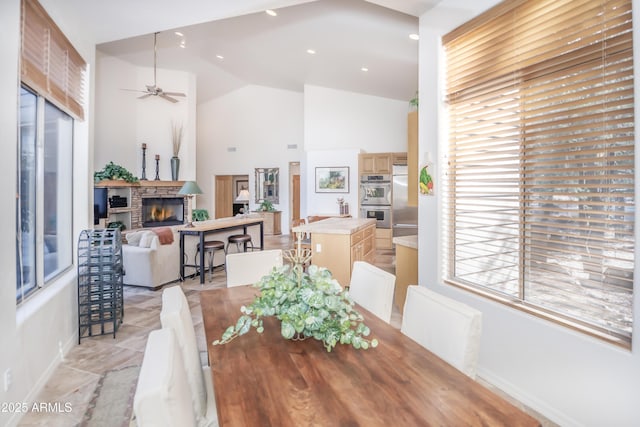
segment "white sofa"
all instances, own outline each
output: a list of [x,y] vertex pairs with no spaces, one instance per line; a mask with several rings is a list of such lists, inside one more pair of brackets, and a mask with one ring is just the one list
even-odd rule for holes
[[[151,228],[128,231],[124,233],[127,243],[123,244],[123,262],[124,272],[123,283],[127,285],[140,286],[157,289],[166,284],[180,279],[180,251],[179,242],[180,236],[178,230],[182,225],[168,227],[172,230],[173,240],[170,244],[160,244],[160,239]],[[185,264],[196,264],[196,249],[198,241],[197,236],[185,236]],[[206,240],[220,240],[226,243],[228,236],[242,232],[237,229],[206,234]],[[259,226],[250,226],[247,231],[251,236],[255,245],[259,245],[260,239]],[[225,264],[225,254],[221,251],[215,254],[214,265]],[[230,217],[193,223],[202,224],[218,221],[226,221]],[[185,277],[195,273],[195,268],[185,268]]]

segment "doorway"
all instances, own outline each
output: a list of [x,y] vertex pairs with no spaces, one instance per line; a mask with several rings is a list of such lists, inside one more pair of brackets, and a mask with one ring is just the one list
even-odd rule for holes
[[300,175],[300,162],[289,162],[289,173],[290,177],[289,181],[290,185],[290,203],[289,210],[291,214],[290,217],[289,232],[291,235],[291,225],[294,220],[300,219],[301,194]]

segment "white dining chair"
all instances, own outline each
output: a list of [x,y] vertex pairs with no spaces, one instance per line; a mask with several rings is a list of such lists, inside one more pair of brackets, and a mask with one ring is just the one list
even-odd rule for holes
[[136,425],[140,427],[171,427],[178,426],[191,427],[197,425],[191,397],[191,393],[182,359],[182,355],[173,329],[161,329],[152,331],[148,336],[133,402]]
[[355,302],[381,319],[390,324],[393,302],[396,276],[375,266],[363,261],[354,262],[349,288],[349,294]]
[[270,273],[274,267],[281,267],[283,264],[283,254],[281,249],[270,250],[247,252],[228,254],[226,257],[226,265],[227,287],[254,284],[264,276]]
[[412,285],[408,287],[401,328],[401,332],[415,341],[470,377],[475,379],[480,346],[482,313],[468,305],[432,291],[422,286]]
[[190,395],[193,401],[193,406],[198,425],[217,425],[217,413],[211,371],[209,366],[202,366],[190,309],[185,295],[180,285],[163,289],[162,298],[162,307],[160,315],[162,327],[173,330],[177,339],[191,392]]

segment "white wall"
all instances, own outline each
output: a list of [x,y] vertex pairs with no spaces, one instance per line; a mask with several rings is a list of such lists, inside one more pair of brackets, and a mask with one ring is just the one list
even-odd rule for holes
[[[249,85],[211,101],[198,105],[197,166],[197,181],[204,194],[196,198],[198,207],[208,209],[212,218],[215,211],[215,175],[249,175],[249,191],[251,195],[250,209],[254,210],[257,206],[255,202],[255,168],[279,168],[280,182],[279,203],[273,206],[282,212],[282,231],[288,233],[289,215],[289,195],[288,174],[289,162],[303,160],[303,98],[302,93],[253,85]],[[287,149],[288,145],[297,145],[296,149]],[[235,152],[228,151],[228,147],[235,147]]]
[[[305,147],[307,161],[301,165],[301,188],[306,189],[305,205],[301,209],[302,216],[321,214],[339,214],[337,198],[342,197],[349,203],[351,215],[358,217],[358,153],[363,152],[407,152],[407,116],[409,109],[408,101],[402,101],[309,85],[306,84],[304,98]],[[348,166],[350,173],[350,193],[315,193],[315,170],[316,166]]]
[[[441,192],[436,192],[437,197],[419,197],[419,225],[419,283],[468,304],[483,312],[483,331],[478,374],[563,426],[640,426],[639,392],[640,388],[640,352],[636,343],[634,351],[625,350],[578,333],[443,284],[440,269],[443,254],[438,243],[442,241]],[[459,2],[446,0],[420,18],[420,152],[437,153],[436,168],[445,162],[442,150],[438,151],[438,145],[446,147],[445,107],[438,101],[442,99],[443,63],[439,37],[477,13],[456,6]],[[634,315],[634,330],[640,330],[640,292],[635,292]],[[476,7],[478,12],[496,1],[464,5]],[[638,56],[638,40],[635,40],[636,54]],[[634,0],[634,6],[637,11],[638,0]],[[639,290],[637,279],[633,286]]]
[[170,159],[172,155],[172,122],[183,125],[184,133],[182,146],[179,153],[180,163],[179,180],[193,180],[196,175],[196,80],[194,74],[171,70],[157,69],[157,84],[166,91],[186,93],[186,98],[178,97],[179,102],[173,103],[158,97],[152,96],[145,99],[138,99],[143,93],[128,91],[122,89],[144,89],[146,85],[153,84],[153,69],[146,67],[136,67],[128,63],[104,54],[97,53],[95,118],[95,150],[93,164],[94,170],[102,169],[110,160],[122,166],[138,177],[142,177],[142,143],[147,143],[146,160],[146,179],[151,180],[155,179],[156,168],[155,155],[160,155],[159,168],[160,181],[171,180]]
[[[3,142],[3,154],[0,158],[0,167],[3,172],[2,199],[8,202],[8,208],[0,210],[0,223],[4,231],[0,234],[2,253],[0,257],[0,270],[4,272],[0,290],[0,374],[11,370],[13,380],[8,392],[0,386],[0,402],[27,402],[33,400],[60,360],[60,346],[65,352],[77,343],[76,269],[75,265],[45,288],[31,297],[19,307],[16,307],[15,292],[16,274],[15,243],[15,213],[17,125],[17,113],[19,80],[20,12],[20,0],[5,0],[0,3],[0,26],[3,30],[3,40],[0,44],[0,89],[3,95],[0,99],[0,135]],[[90,207],[89,199],[92,175],[86,167],[92,155],[91,123],[92,117],[91,96],[88,96],[89,109],[85,110],[86,122],[76,122],[74,129],[74,162],[73,215],[74,261],[76,250],[76,240],[81,230],[89,227]],[[79,36],[78,23],[56,14],[55,0],[40,1],[89,65],[88,72],[87,90],[91,91],[93,78],[94,48],[91,41]],[[21,414],[0,411],[0,425],[15,425]]]

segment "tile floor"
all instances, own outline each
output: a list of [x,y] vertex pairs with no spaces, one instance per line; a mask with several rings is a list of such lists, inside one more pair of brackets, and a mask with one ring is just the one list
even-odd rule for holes
[[[108,371],[134,365],[140,365],[149,332],[160,327],[161,291],[153,291],[143,288],[124,286],[124,319],[116,334],[116,338],[110,335],[83,338],[81,344],[74,347],[65,357],[36,399],[37,402],[70,402],[72,410],[66,413],[29,412],[20,420],[19,426],[67,427],[80,425],[96,387],[102,375]],[[207,348],[205,340],[199,301],[199,290],[225,287],[225,272],[220,268],[214,273],[212,281],[205,281],[205,285],[200,285],[198,277],[186,280],[181,284],[190,304],[199,349],[204,352]],[[378,250],[376,254],[376,266],[395,273],[393,250]],[[265,245],[266,249],[283,248],[291,248],[291,242],[288,235],[281,236],[266,236]],[[541,421],[542,426],[552,427],[554,424],[505,395],[509,399]],[[399,329],[401,322],[401,314],[395,309],[392,318],[392,325]],[[484,384],[500,394],[504,394],[490,385]]]

